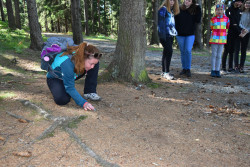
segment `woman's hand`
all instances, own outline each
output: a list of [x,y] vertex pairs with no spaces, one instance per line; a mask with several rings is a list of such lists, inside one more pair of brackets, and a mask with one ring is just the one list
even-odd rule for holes
[[89,110],[94,110],[95,112],[95,108],[88,102],[86,102],[83,107],[85,111],[86,109],[86,111]]

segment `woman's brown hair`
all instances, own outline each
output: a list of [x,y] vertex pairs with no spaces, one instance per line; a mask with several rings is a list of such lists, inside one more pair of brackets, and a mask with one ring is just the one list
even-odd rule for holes
[[64,52],[61,56],[67,55],[71,55],[72,53],[73,57],[72,56],[71,61],[75,63],[74,73],[75,72],[77,74],[83,74],[85,70],[85,66],[84,68],[85,63],[85,59],[94,58],[95,58],[99,60],[101,58],[102,54],[100,54],[98,49],[94,46],[93,45],[89,45],[85,42],[84,42],[77,46],[69,46],[67,47],[67,51]]
[[187,9],[185,5],[185,0],[184,0],[183,4],[180,6],[181,10],[188,10],[188,11],[191,15],[195,15],[196,13],[197,5],[196,4],[196,0],[192,0],[192,2],[191,6]]

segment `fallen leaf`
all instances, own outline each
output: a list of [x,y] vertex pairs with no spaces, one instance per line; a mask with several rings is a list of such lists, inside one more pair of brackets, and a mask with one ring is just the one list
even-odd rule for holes
[[209,105],[209,108],[214,108],[214,106],[213,105]]
[[25,120],[20,118],[21,119],[18,119],[19,122],[23,123],[27,123],[29,122]]
[[139,99],[139,97],[135,97],[135,99]]
[[14,152],[13,155],[18,156],[25,157],[29,157],[33,154],[29,151],[24,151],[26,152]]
[[0,140],[4,141],[5,139],[5,138],[0,136]]

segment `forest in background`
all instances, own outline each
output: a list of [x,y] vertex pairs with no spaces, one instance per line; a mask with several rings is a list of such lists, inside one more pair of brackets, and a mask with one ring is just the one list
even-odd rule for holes
[[[120,11],[120,0],[77,0],[80,6],[81,24],[83,34],[87,36],[92,35],[102,34],[116,39],[118,34],[118,27]],[[43,32],[70,33],[72,29],[71,5],[73,0],[36,0],[38,19],[42,33]],[[27,4],[31,0],[0,0],[1,18],[2,21],[8,21],[10,29],[22,29],[29,30],[28,23],[28,17]],[[198,24],[196,36],[198,37],[196,41],[195,47],[202,48],[208,46],[208,42],[210,34],[209,23],[211,17],[214,13],[214,6],[219,0],[213,0],[209,1],[203,0],[197,0],[197,2],[202,8],[202,21],[199,26]],[[147,40],[149,44],[159,44],[157,29],[157,11],[163,0],[146,0],[146,12],[145,16]],[[230,0],[222,1],[229,6]],[[183,0],[179,0],[180,5]],[[127,9],[129,13],[131,11]]]

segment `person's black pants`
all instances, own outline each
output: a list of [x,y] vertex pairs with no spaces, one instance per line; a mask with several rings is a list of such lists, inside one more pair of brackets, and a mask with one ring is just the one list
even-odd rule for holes
[[[55,103],[59,105],[65,105],[70,102],[71,96],[67,93],[65,88],[64,85],[63,80],[61,80],[57,78],[47,78],[47,84],[53,96]],[[85,80],[84,92],[85,94],[90,93],[96,93],[97,81],[99,67],[99,63],[95,65],[95,67],[87,72]],[[80,76],[75,80],[79,79],[84,76],[84,74]]]
[[227,39],[227,45],[226,43],[225,48],[222,58],[222,68],[225,69],[226,69],[226,61],[228,53],[229,53],[228,68],[231,69],[233,68],[233,63],[234,53],[235,49],[236,41],[239,37],[236,33],[232,32],[228,34]]
[[244,67],[245,62],[246,58],[246,53],[249,40],[249,35],[250,37],[249,33],[242,38],[241,37],[237,39],[235,46],[234,62],[235,67],[237,67],[238,69],[239,65],[239,53],[241,50],[240,66],[240,67]]
[[173,37],[166,37],[166,40],[160,39],[160,41],[163,47],[162,65],[162,72],[169,72],[170,65],[173,51],[172,44],[173,46]]

